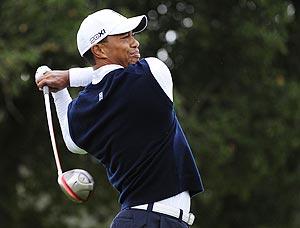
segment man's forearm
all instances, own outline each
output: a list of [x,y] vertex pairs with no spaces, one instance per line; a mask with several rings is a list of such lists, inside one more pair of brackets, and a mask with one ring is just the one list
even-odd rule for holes
[[93,72],[93,68],[91,67],[88,67],[84,68],[72,68],[68,70],[50,70],[46,72],[40,77],[38,78],[36,82],[38,87],[41,89],[45,86],[48,86],[51,92],[56,92],[68,87],[82,87],[86,86],[90,83],[92,82]]
[[87,67],[85,68],[73,68],[69,69],[69,77],[70,87],[82,87],[86,86],[90,83],[92,82],[93,67]]
[[52,94],[56,108],[57,115],[59,120],[59,122],[64,140],[67,147],[71,152],[81,154],[86,154],[87,152],[83,150],[76,145],[71,138],[69,131],[69,127],[67,115],[69,105],[72,100],[69,93],[67,89],[66,88],[64,89]]

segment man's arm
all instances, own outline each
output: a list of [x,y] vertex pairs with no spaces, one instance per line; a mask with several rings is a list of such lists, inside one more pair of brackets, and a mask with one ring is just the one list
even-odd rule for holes
[[73,68],[69,70],[60,70],[48,71],[38,78],[36,82],[38,87],[41,89],[45,86],[48,86],[52,94],[56,108],[56,110],[60,125],[64,141],[67,147],[71,152],[81,154],[86,154],[87,152],[77,146],[73,141],[70,135],[69,128],[67,113],[68,111],[68,105],[71,103],[72,99],[67,89],[68,86],[78,87],[80,86],[84,86],[90,83],[92,79],[92,73],[93,71],[91,67],[87,68]]
[[70,135],[69,129],[68,116],[67,118],[68,107],[72,100],[69,93],[67,89],[66,88],[64,89],[52,94],[54,101],[58,118],[62,133],[64,141],[69,151],[79,154],[85,154],[88,153],[84,150],[80,148],[75,144]]
[[173,102],[173,83],[171,73],[165,63],[158,59],[153,57],[147,57],[149,58],[145,58],[149,66],[150,70],[154,77],[157,81],[163,90],[172,102]]
[[69,69],[69,75],[70,87],[84,87],[88,85],[88,84],[92,82],[93,68],[91,67],[87,67],[85,68],[73,68]]
[[41,89],[46,85],[48,86],[51,92],[56,92],[68,87],[82,87],[87,86],[90,82],[91,84],[92,78],[93,68],[91,67],[87,67],[85,68],[72,68],[68,70],[57,70],[47,71],[42,77],[37,80],[37,86]]

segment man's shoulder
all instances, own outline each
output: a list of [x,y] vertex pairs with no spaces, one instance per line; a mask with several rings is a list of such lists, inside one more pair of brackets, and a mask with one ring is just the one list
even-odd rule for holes
[[156,74],[170,75],[170,71],[168,67],[164,62],[157,58],[153,57],[147,57],[149,58],[145,58],[145,60],[147,63],[153,75],[156,76]]
[[143,59],[147,62],[147,63],[151,65],[154,64],[154,65],[159,64],[157,65],[162,65],[166,66],[164,62],[159,59],[155,57],[147,57]]
[[138,74],[142,74],[146,72],[148,73],[152,73],[154,76],[155,78],[156,74],[163,74],[163,75],[167,74],[169,75],[170,74],[170,70],[169,69],[165,63],[159,59],[154,57],[147,57],[138,61],[137,63],[129,65],[128,67],[123,70],[128,72],[129,71],[134,72]]

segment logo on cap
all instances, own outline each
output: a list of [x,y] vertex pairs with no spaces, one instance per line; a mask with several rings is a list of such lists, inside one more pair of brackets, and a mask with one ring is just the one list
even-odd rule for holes
[[105,35],[106,32],[105,29],[103,29],[98,33],[94,35],[94,36],[90,38],[90,43],[92,44],[97,40],[100,38],[101,38],[102,35]]

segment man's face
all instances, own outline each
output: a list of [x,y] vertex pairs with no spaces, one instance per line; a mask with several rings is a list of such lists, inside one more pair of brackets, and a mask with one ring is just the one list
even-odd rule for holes
[[118,64],[124,67],[126,67],[130,64],[134,64],[135,63],[140,59],[140,55],[138,47],[139,47],[139,43],[134,37],[131,31],[127,33],[110,36],[107,37],[107,41],[103,43],[105,50],[108,62],[114,64]]

